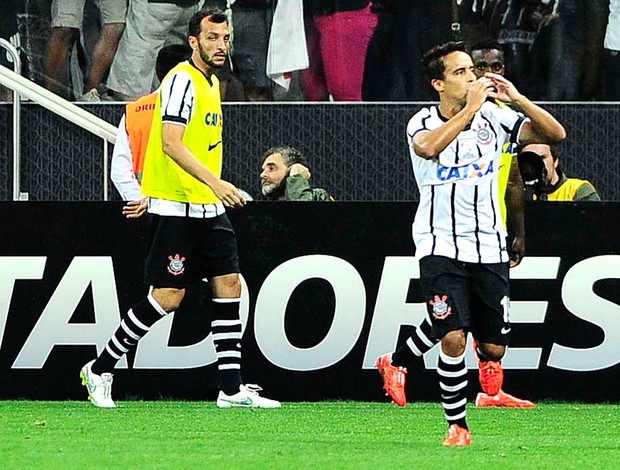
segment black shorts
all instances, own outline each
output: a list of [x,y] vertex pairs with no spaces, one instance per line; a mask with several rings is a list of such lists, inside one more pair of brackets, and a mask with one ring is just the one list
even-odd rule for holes
[[441,338],[451,331],[462,329],[471,332],[477,341],[507,346],[510,337],[509,306],[508,263],[483,264],[463,262],[440,256],[426,256],[420,260],[420,276],[422,291],[427,307],[428,314],[433,326],[433,337]]
[[239,272],[239,263],[235,233],[226,214],[211,218],[198,218],[151,215],[147,253],[145,264],[145,282],[155,287],[185,288],[189,284],[203,278],[207,278]]

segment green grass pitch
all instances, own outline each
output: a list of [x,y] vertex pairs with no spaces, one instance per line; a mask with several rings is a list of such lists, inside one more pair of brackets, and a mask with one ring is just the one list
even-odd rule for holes
[[0,406],[0,468],[5,469],[150,469],[157,468],[272,469],[431,469],[435,468],[484,469],[567,469],[620,468],[620,405],[600,405],[541,403],[534,410],[468,408],[468,418],[474,442],[469,448],[444,448],[441,444],[446,432],[441,406],[437,403],[410,403],[404,410],[388,403],[344,402],[284,403],[282,408],[274,410],[218,409],[213,402],[158,401],[154,402],[121,401],[115,410],[96,409],[86,402],[1,401]]

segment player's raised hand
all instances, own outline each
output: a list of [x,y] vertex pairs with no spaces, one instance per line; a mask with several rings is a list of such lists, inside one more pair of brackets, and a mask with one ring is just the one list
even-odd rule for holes
[[492,80],[488,78],[483,77],[471,83],[468,91],[467,98],[467,102],[466,106],[476,111],[479,110],[482,105],[492,93],[494,85]]
[[246,204],[246,200],[237,189],[234,185],[226,181],[220,179],[216,183],[211,186],[211,188],[215,194],[223,203],[227,207],[233,208],[242,207]]
[[503,76],[495,73],[488,72],[482,77],[492,80],[494,89],[490,94],[491,98],[497,99],[506,103],[510,103],[518,99],[521,95],[514,85]]

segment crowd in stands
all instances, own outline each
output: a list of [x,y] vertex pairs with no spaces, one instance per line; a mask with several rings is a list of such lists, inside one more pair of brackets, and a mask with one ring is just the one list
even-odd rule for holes
[[[620,0],[286,0],[73,0],[3,0],[0,4],[0,37],[9,40],[22,51],[25,75],[66,98],[85,101],[131,101],[152,91],[157,85],[155,58],[165,45],[186,43],[186,19],[203,6],[219,6],[232,16],[233,38],[229,64],[219,73],[224,100],[231,101],[428,101],[434,97],[422,74],[419,60],[423,51],[436,44],[458,38],[472,45],[493,39],[505,48],[507,76],[524,93],[540,101],[620,101]],[[10,58],[0,51],[0,64],[10,66]],[[278,73],[286,78],[283,82],[276,79]],[[7,99],[6,91],[0,99]]]

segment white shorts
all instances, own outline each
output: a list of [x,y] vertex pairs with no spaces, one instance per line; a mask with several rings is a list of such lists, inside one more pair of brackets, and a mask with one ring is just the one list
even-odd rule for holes
[[[84,8],[87,0],[53,0],[51,6],[51,27],[64,27],[77,29],[81,29],[84,15]],[[93,0],[99,10],[102,24],[121,23],[125,23],[127,8],[127,0]]]

